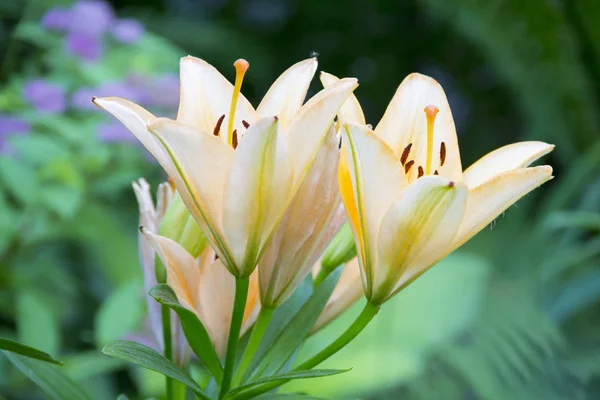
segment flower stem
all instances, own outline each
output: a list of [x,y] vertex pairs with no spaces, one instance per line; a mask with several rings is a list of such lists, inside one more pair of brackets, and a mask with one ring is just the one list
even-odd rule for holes
[[[319,364],[336,353],[352,341],[368,324],[379,311],[380,306],[367,302],[361,313],[345,332],[327,347],[317,354],[293,369],[293,371],[299,371],[312,369]],[[242,398],[251,398],[267,392],[288,382],[291,379],[283,379],[257,386],[244,392]],[[230,400],[241,399],[242,396],[232,396]]]
[[294,369],[296,371],[309,369],[313,368],[339,351],[354,339],[364,329],[377,313],[379,310],[380,306],[367,302],[364,308],[360,314],[347,330],[333,342],[323,350]]
[[[170,312],[170,308],[163,305],[161,308],[162,325],[163,337],[164,355],[169,361],[173,360],[172,348],[171,325]],[[174,383],[173,379],[169,377],[165,377],[166,379],[166,391],[167,399],[171,400],[174,399]]]
[[239,385],[244,379],[248,369],[250,366],[256,353],[273,314],[274,309],[269,307],[262,307],[258,315],[249,340],[239,364],[234,382],[234,387]]
[[219,399],[223,399],[230,388],[236,357],[236,351],[239,339],[247,297],[249,284],[249,278],[240,278],[236,277],[235,297],[229,334],[222,382],[219,395]]

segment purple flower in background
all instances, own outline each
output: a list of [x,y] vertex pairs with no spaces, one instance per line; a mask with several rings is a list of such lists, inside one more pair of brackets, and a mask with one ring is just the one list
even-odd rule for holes
[[41,26],[45,29],[49,30],[62,31],[66,31],[68,28],[71,15],[70,10],[65,8],[60,7],[56,7],[51,9],[46,12],[41,21]]
[[180,85],[179,77],[177,74],[167,73],[158,77],[155,82],[153,99],[156,105],[166,108],[177,108],[179,103]]
[[66,107],[66,97],[64,89],[59,86],[42,79],[38,79],[26,83],[23,88],[23,93],[24,99],[32,105],[38,112],[54,114],[63,112]]
[[121,124],[116,122],[112,122],[99,125],[97,131],[98,136],[102,141],[111,143],[112,142],[120,142],[137,143],[135,136],[126,128]]
[[24,134],[30,132],[30,124],[25,120],[21,118],[7,115],[0,114],[0,153],[5,154],[10,153],[10,148],[6,142],[6,138],[12,135],[17,134]]
[[111,30],[112,36],[118,41],[125,44],[132,44],[139,40],[144,33],[144,29],[143,25],[139,22],[135,20],[131,19],[123,19],[118,21],[117,21],[112,25]]
[[102,53],[102,45],[100,39],[84,33],[69,32],[65,40],[65,45],[68,52],[85,60],[94,61],[99,59]]
[[75,3],[71,9],[71,18],[69,24],[69,32],[73,34],[83,34],[92,37],[98,38],[108,30],[114,19],[114,14],[109,4],[102,1],[92,0],[83,0]]
[[71,97],[70,104],[72,108],[79,110],[91,110],[96,109],[92,102],[92,97],[98,95],[97,90],[93,88],[89,87],[85,87],[77,90]]

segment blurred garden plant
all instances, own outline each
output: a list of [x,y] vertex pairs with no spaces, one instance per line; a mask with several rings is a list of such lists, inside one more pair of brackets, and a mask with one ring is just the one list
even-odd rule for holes
[[[304,99],[317,66],[316,58],[294,64],[275,81],[256,110],[241,94],[242,81],[250,65],[244,60],[235,61],[236,81],[231,85],[210,63],[188,56],[180,61],[181,94],[177,120],[156,117],[133,102],[118,97],[94,98],[94,103],[115,116],[140,140],[166,171],[175,186],[175,202],[164,202],[171,187],[164,183],[159,189],[158,210],[154,208],[145,182],[136,183],[142,223],[140,245],[147,281],[158,282],[149,293],[162,306],[163,355],[136,342],[118,341],[104,347],[105,353],[165,374],[168,399],[185,399],[186,386],[201,398],[237,399],[257,397],[291,380],[336,375],[346,370],[313,369],[351,342],[377,314],[380,306],[485,226],[517,200],[552,177],[552,167],[527,167],[554,147],[541,142],[523,142],[497,149],[462,173],[455,128],[448,102],[441,86],[429,77],[413,73],[401,84],[379,126],[371,130],[353,93],[357,80],[322,74],[324,88],[304,104]],[[295,364],[294,355],[316,325],[321,326],[356,301],[363,291],[368,302],[356,320],[335,341],[307,360]],[[179,323],[190,347],[210,378],[202,386],[185,373],[189,359],[175,356],[172,323]],[[323,252],[343,224],[346,214],[356,247],[358,263],[348,260],[348,230],[341,231],[324,257]],[[153,262],[146,239],[162,262]],[[179,315],[179,321],[171,317],[169,307]],[[346,260],[347,265],[341,280],[339,271]],[[315,281],[308,273],[317,268]],[[329,264],[316,263],[322,256]],[[160,218],[173,213],[179,218]],[[252,326],[247,339],[243,333]]]

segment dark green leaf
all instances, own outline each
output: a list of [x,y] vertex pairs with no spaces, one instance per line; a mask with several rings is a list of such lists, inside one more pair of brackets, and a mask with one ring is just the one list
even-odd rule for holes
[[218,356],[213,347],[212,342],[207,332],[202,323],[194,313],[180,305],[174,292],[167,284],[158,284],[150,290],[150,294],[155,300],[161,304],[169,307],[177,313],[181,321],[182,327],[189,344],[193,351],[211,372],[218,382],[222,379],[223,370]]
[[303,342],[325,306],[338,280],[341,273],[341,268],[330,274],[315,290],[311,296],[285,327],[277,337],[256,368],[252,376],[254,378],[267,375],[272,375],[281,369]]
[[48,354],[42,351],[36,349],[14,341],[4,338],[0,338],[0,349],[5,351],[9,351],[20,355],[55,364],[63,364],[59,361],[55,360]]
[[156,351],[144,345],[135,342],[127,341],[116,341],[103,347],[104,354],[130,362],[147,369],[153,370],[178,381],[184,384],[194,391],[201,399],[209,399],[196,382],[177,366]]
[[33,382],[40,387],[42,391],[52,399],[57,400],[90,400],[89,396],[81,387],[71,380],[55,366],[7,352],[4,352],[8,359],[26,376]]
[[238,387],[230,391],[228,395],[234,398],[241,398],[251,393],[250,390],[255,388],[259,390],[261,389],[257,387],[266,383],[280,381],[280,385],[285,383],[290,380],[323,377],[340,374],[349,371],[350,369],[341,370],[331,369],[313,369],[315,370],[293,371],[289,372],[257,379],[246,384]]

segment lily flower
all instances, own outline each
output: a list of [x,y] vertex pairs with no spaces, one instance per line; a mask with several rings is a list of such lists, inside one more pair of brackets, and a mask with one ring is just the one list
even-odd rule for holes
[[318,93],[303,105],[307,90],[317,66],[316,59],[309,59],[295,64],[282,74],[270,88],[256,110],[240,92],[242,81],[249,64],[244,60],[235,61],[236,75],[235,85],[230,84],[214,67],[202,60],[188,56],[181,60],[181,87],[179,111],[176,121],[157,117],[135,104],[120,98],[94,99],[94,103],[114,115],[136,136],[161,164],[173,181],[184,202],[196,219],[219,258],[232,274],[240,278],[248,277],[254,269],[266,245],[311,166],[339,108],[357,85],[356,79],[343,79]]
[[308,173],[304,178],[287,211],[274,233],[258,265],[260,286],[261,303],[263,307],[274,308],[283,303],[298,287],[345,221],[346,217],[337,182],[337,166],[339,162],[339,141],[332,126]]
[[[502,147],[486,155],[463,172],[455,128],[449,104],[442,88],[435,79],[419,74],[411,74],[402,82],[377,127],[373,130],[364,125],[364,116],[356,98],[352,96],[340,111],[343,136],[343,145],[339,171],[339,184],[356,242],[364,289],[367,299],[375,305],[383,303],[417,278],[441,259],[467,241],[523,196],[552,178],[552,168],[548,166],[527,167],[533,162],[553,149],[553,145],[536,141],[521,142]],[[328,74],[322,74],[321,78],[326,88],[338,79]]]
[[[161,305],[147,294],[157,283],[155,259],[156,261],[156,253],[144,236],[139,232],[138,243],[139,257],[143,272],[144,288],[150,326],[156,347],[162,351],[164,346],[162,324]],[[157,191],[156,207],[152,198],[149,185],[144,179],[140,179],[132,184],[139,208],[139,225],[155,231],[158,231],[164,216],[172,201],[175,193],[167,182],[160,184]],[[179,319],[175,313],[171,312],[172,341],[174,360],[178,365],[186,365],[191,351],[183,333]]]
[[[176,242],[163,236],[156,235],[146,228],[141,228],[142,233],[157,253],[165,266],[167,271],[167,283],[174,291],[181,305],[195,313],[204,326],[219,357],[223,357],[226,351],[235,294],[235,279],[224,266],[211,247],[207,245],[196,259]],[[249,288],[240,337],[244,334],[254,322],[258,313],[260,306],[258,299],[258,277],[256,272],[250,276]]]

